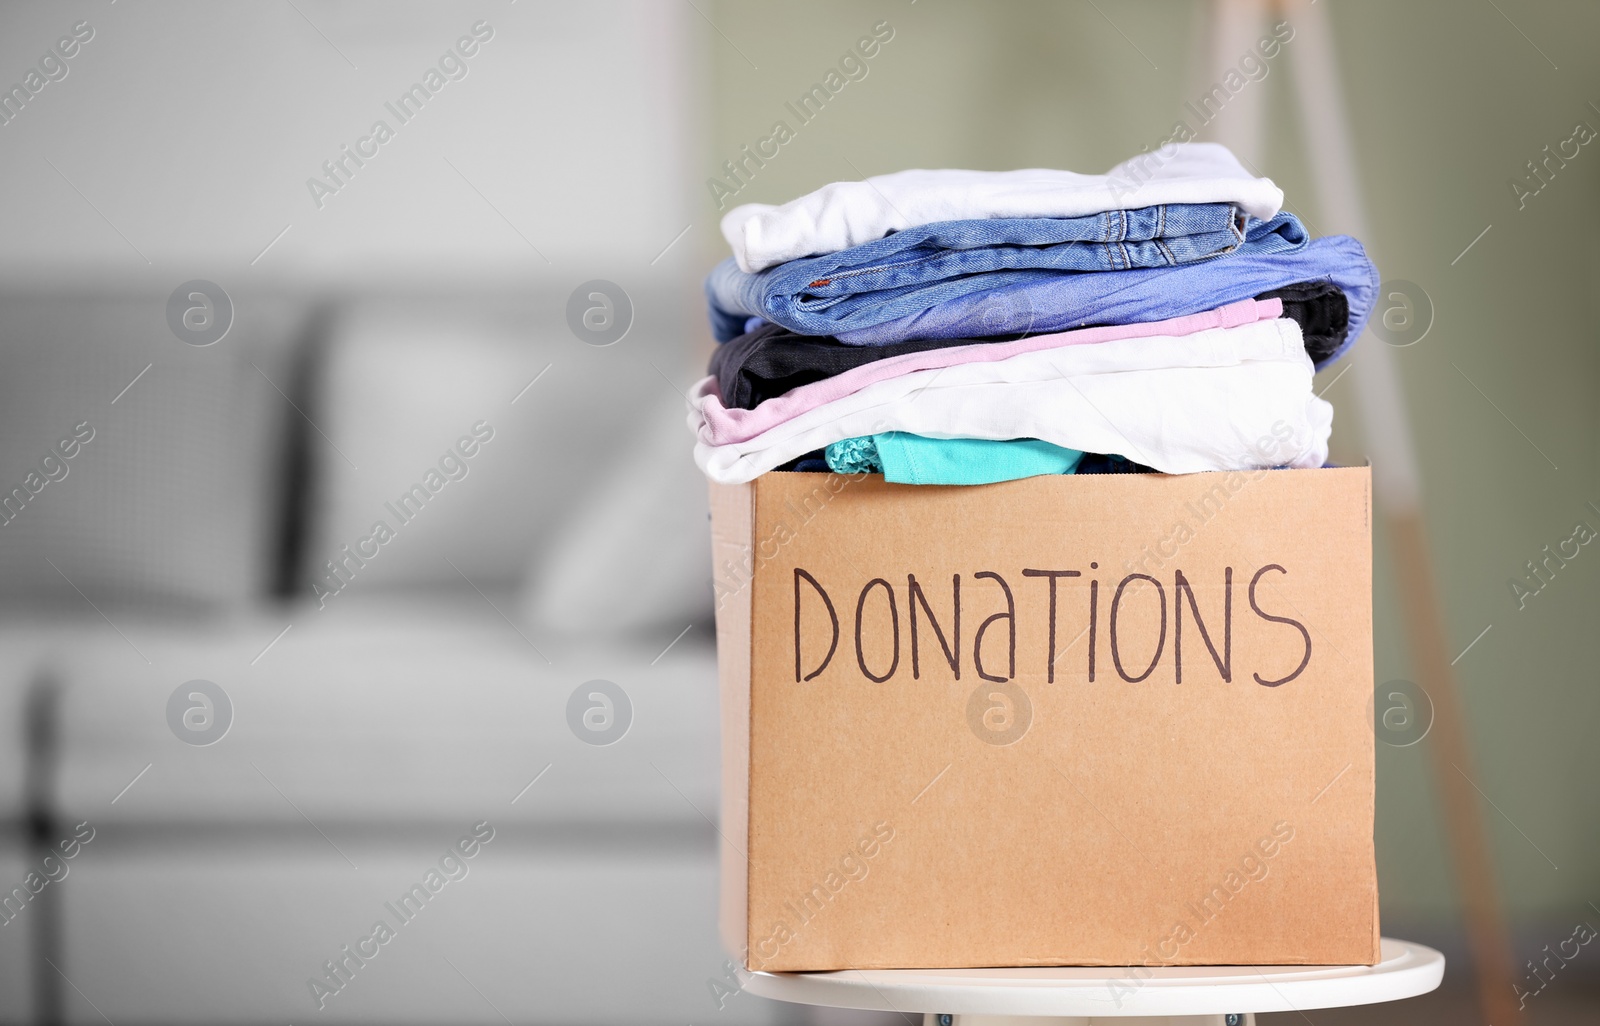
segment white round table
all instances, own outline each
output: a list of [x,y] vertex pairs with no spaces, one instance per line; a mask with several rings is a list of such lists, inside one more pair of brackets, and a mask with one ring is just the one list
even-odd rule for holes
[[1419,945],[1384,937],[1377,966],[1267,966],[1161,967],[1142,969],[1094,967],[916,970],[850,970],[821,973],[751,973],[744,989],[760,996],[796,1003],[842,1008],[924,1013],[924,1026],[1084,1026],[1104,1022],[1125,1026],[1168,1024],[1191,1026],[1251,1026],[1256,1012],[1281,1012],[1378,1003],[1418,996],[1438,987],[1446,961],[1438,951]]

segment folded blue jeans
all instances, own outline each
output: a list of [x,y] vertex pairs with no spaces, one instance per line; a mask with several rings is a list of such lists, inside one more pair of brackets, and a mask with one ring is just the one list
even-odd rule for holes
[[939,439],[898,431],[846,439],[829,445],[824,451],[829,470],[841,474],[882,473],[888,482],[929,485],[968,485],[987,484],[1036,476],[1074,473],[1084,453],[1037,439],[996,440],[964,438]]
[[951,300],[896,320],[837,334],[839,343],[872,346],[915,340],[991,336],[1016,337],[1069,330],[1087,326],[1149,322],[1197,313],[1298,283],[1327,281],[1343,290],[1348,304],[1348,328],[1341,346],[1315,364],[1319,370],[1340,358],[1358,338],[1374,306],[1380,279],[1359,241],[1348,236],[1319,237],[1295,252],[1264,254],[1240,252],[1215,260],[1160,269],[1142,269],[1102,274],[1040,275],[1027,281]]
[[790,261],[758,273],[742,272],[730,257],[710,272],[706,284],[714,333],[720,342],[740,335],[749,316],[758,316],[802,334],[831,335],[904,317],[967,296],[1047,277],[1179,266],[1233,254],[1291,252],[1307,245],[1305,229],[1293,215],[1284,212],[1265,222],[1248,217],[1229,204],[1178,204],[1070,218],[989,219],[942,222],[910,228],[841,252]]

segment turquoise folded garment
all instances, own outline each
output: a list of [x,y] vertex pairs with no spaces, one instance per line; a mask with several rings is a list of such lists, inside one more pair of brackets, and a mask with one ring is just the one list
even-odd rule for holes
[[824,454],[830,470],[839,473],[882,473],[888,482],[931,485],[978,485],[1043,475],[1073,473],[1084,453],[1036,439],[991,440],[981,439],[936,439],[899,431],[845,439],[827,446]]

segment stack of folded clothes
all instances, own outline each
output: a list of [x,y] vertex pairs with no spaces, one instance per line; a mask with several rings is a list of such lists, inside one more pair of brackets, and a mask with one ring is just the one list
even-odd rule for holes
[[1187,142],[1142,155],[1098,176],[1048,170],[997,171],[915,170],[829,186],[780,206],[748,204],[728,212],[721,227],[735,254],[714,269],[706,284],[718,348],[691,398],[697,463],[712,480],[739,484],[772,470],[875,472],[900,483],[979,484],[1044,474],[1150,470],[1168,473],[1324,465],[1333,411],[1312,389],[1313,373],[1340,358],[1360,333],[1377,293],[1376,272],[1358,241],[1342,235],[1311,240],[1271,180],[1250,176],[1224,146]]

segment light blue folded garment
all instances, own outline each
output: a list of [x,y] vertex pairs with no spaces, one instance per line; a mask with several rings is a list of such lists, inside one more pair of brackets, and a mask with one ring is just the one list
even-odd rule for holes
[[1073,473],[1084,453],[1037,439],[992,440],[963,438],[937,439],[899,431],[846,439],[829,445],[824,452],[830,470],[836,473],[882,473],[888,482],[930,485],[968,485],[987,484],[1036,476]]
[[843,344],[876,346],[912,340],[1048,334],[1086,326],[1147,322],[1189,315],[1302,282],[1328,281],[1342,289],[1349,305],[1349,326],[1342,345],[1316,365],[1319,370],[1340,358],[1355,342],[1375,304],[1380,281],[1360,242],[1345,235],[1318,238],[1296,251],[1264,254],[1243,251],[1210,260],[1171,267],[1098,273],[1064,274],[1030,271],[1030,280],[941,302],[913,314],[859,329],[838,331],[837,340]]
[[1193,204],[1115,211],[1078,218],[989,219],[946,222],[913,227],[841,252],[790,261],[757,273],[742,272],[731,257],[714,268],[706,282],[714,335],[723,342],[739,335],[749,316],[759,316],[803,335],[830,335],[867,328],[968,296],[1044,277],[1117,274],[1136,268],[1153,269],[1216,261],[1233,255],[1287,253],[1303,248],[1309,237],[1294,215],[1282,212],[1267,222],[1249,218],[1229,204]]

